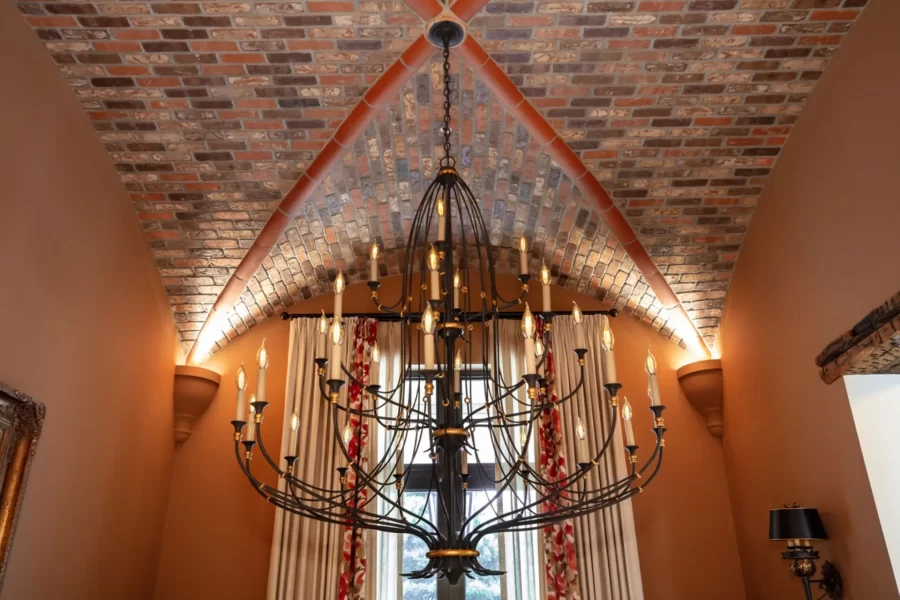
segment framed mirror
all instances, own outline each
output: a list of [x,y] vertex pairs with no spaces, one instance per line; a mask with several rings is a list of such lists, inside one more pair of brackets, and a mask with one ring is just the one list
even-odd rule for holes
[[3,583],[20,507],[22,502],[29,471],[40,434],[46,409],[44,405],[0,382],[0,588]]

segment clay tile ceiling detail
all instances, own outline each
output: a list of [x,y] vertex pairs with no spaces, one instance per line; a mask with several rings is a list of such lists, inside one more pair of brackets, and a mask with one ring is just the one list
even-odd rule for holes
[[[19,9],[41,39],[87,113],[122,177],[156,258],[186,350],[190,348],[213,303],[279,203],[369,87],[425,29],[422,19],[402,2],[306,1],[294,2],[18,2]],[[469,22],[469,34],[476,38],[606,188],[707,341],[714,339],[731,274],[756,202],[802,108],[867,0],[627,0],[580,2],[530,2],[494,0]],[[386,246],[388,272],[398,272],[397,256],[424,185],[434,172],[441,101],[437,54],[384,107],[319,186],[273,248],[224,324],[224,338],[232,338],[289,304],[323,293],[339,266],[355,281],[365,277],[365,248],[375,238]],[[673,336],[662,306],[628,256],[574,184],[468,68],[453,57],[455,144],[465,178],[481,198],[498,245],[510,247],[523,232],[533,240],[533,256],[547,256],[562,285],[605,299]],[[500,266],[514,272],[516,257],[501,249]]]

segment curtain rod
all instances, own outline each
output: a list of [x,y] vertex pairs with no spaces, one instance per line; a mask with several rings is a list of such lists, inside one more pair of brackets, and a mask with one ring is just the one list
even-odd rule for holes
[[[369,318],[385,322],[398,322],[402,319],[399,314],[383,313],[343,313],[343,317]],[[302,313],[295,313],[281,312],[281,320],[287,320],[301,318],[314,318],[322,315],[313,313],[306,314]],[[617,317],[618,313],[617,309],[614,308],[609,310],[582,310],[583,315],[606,315],[613,318]],[[510,319],[521,319],[521,313],[511,312],[503,312],[495,317],[503,320]],[[470,312],[459,315],[464,319],[472,319],[483,314],[480,312]],[[333,318],[333,313],[325,313],[326,318]],[[566,315],[572,313],[562,313],[554,312],[553,315]],[[535,313],[536,315],[541,316],[546,313]]]

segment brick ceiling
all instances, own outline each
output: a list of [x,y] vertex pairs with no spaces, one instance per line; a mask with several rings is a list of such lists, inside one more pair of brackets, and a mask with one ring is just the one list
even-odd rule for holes
[[[121,175],[154,252],[187,350],[220,291],[278,204],[367,89],[424,29],[422,19],[402,2],[17,2],[83,105]],[[794,124],[817,81],[867,0],[629,0],[578,2],[494,1],[469,23],[469,29],[607,189],[708,342],[714,339],[730,277],[756,202]],[[374,237],[388,249],[387,270],[397,272],[398,253],[423,187],[434,174],[441,101],[437,54],[376,117],[311,198],[249,284],[222,334],[229,339],[289,304],[324,292],[339,265],[355,280],[365,277],[365,249]],[[482,201],[498,245],[511,246],[523,231],[533,241],[532,254],[549,258],[561,284],[609,300],[671,335],[662,306],[607,227],[561,170],[469,69],[453,58],[455,144],[464,175]],[[500,270],[517,267],[503,250]]]

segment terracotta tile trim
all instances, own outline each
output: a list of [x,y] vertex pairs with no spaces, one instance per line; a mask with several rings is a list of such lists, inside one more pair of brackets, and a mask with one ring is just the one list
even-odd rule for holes
[[830,384],[848,374],[865,374],[900,373],[900,291],[890,299],[869,313],[851,329],[827,345],[815,360],[820,369],[820,375],[824,382]]
[[626,220],[596,178],[546,120],[532,107],[506,73],[490,57],[474,38],[468,37],[455,50],[464,61],[506,106],[522,125],[544,146],[544,150],[558,163],[566,174],[575,182],[587,198],[594,203],[607,225],[615,235],[665,308],[676,310],[684,322],[679,331],[691,348],[709,357],[709,351],[699,331],[688,316],[686,311]]
[[374,117],[375,109],[383,105],[423,66],[437,49],[421,35],[379,78],[338,129],[330,141],[320,152],[297,182],[286,195],[223,288],[202,326],[187,358],[189,365],[202,361],[215,339],[209,339],[217,334],[214,325],[237,303],[248,282],[252,278],[279,238],[291,223],[299,208],[329,171],[341,158]]

